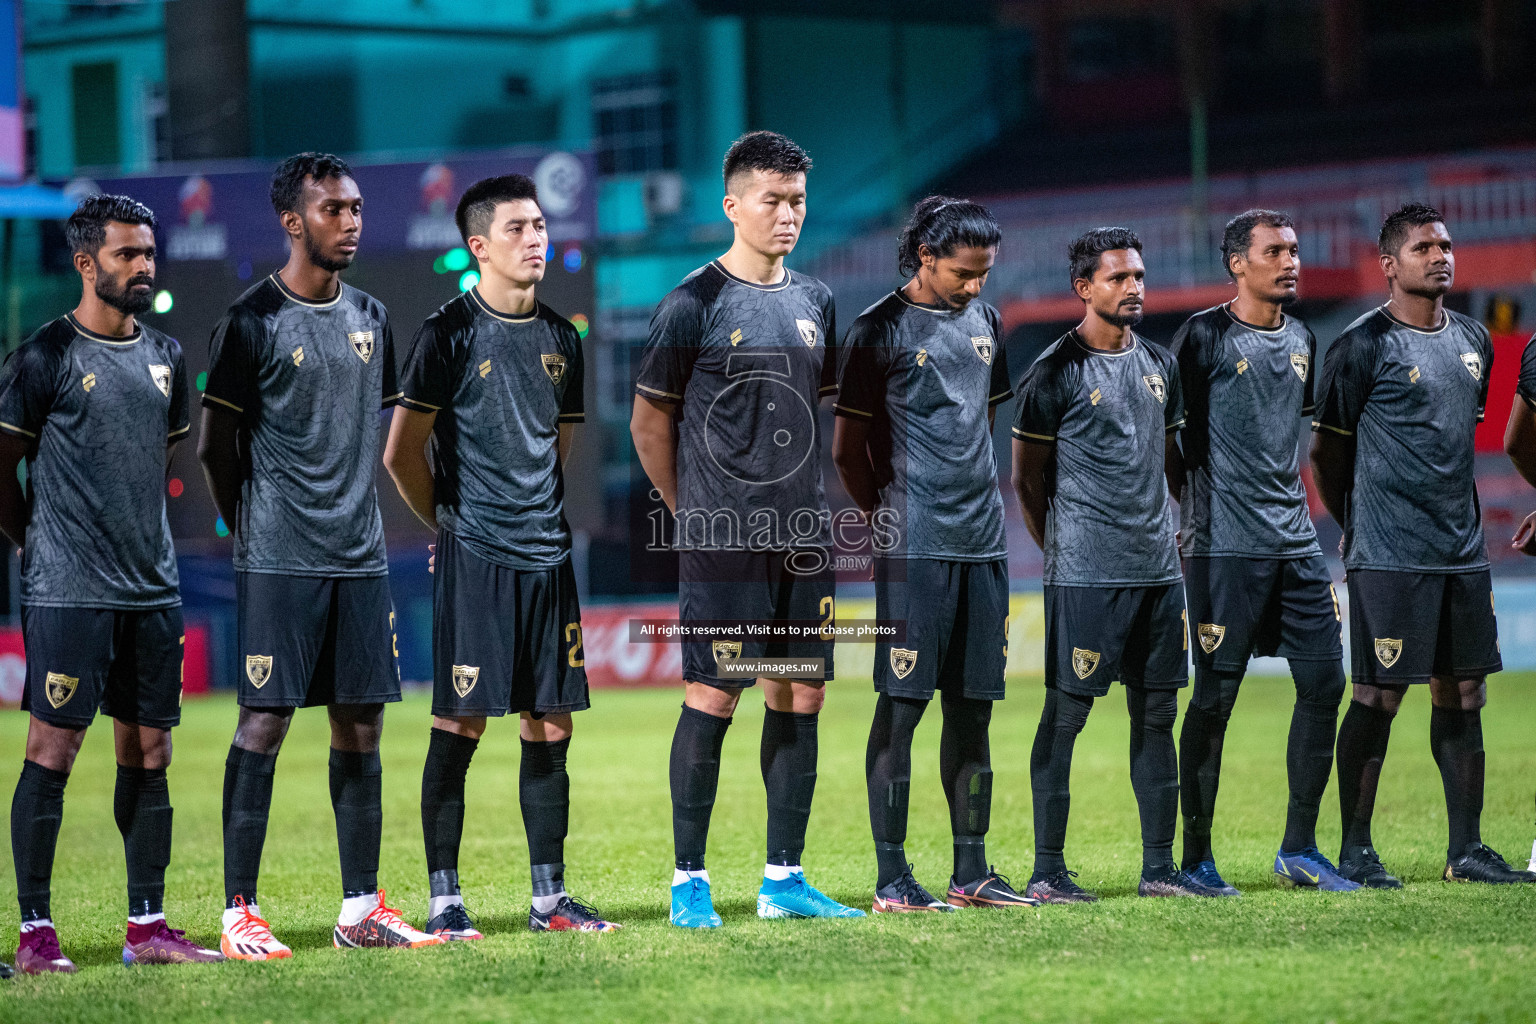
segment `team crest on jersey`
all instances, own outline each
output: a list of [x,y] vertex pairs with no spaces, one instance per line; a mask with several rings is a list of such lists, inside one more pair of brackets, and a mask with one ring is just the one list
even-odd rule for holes
[[928,357],[928,351],[924,348],[920,348],[916,354],[916,362],[919,367],[923,367],[925,364]]
[[1383,667],[1390,668],[1398,661],[1402,651],[1403,641],[1400,639],[1374,638],[1374,649],[1376,657]]
[[808,347],[815,347],[818,337],[818,326],[812,321],[804,319],[796,318],[795,322],[802,339]]
[[1301,353],[1292,353],[1290,356],[1290,362],[1293,369],[1301,380],[1305,382],[1308,376],[1310,363],[1310,359],[1309,355]]
[[160,365],[150,365],[148,369],[153,381],[166,397],[170,396],[172,372],[170,366]]
[[245,662],[245,671],[248,679],[255,688],[260,689],[267,683],[270,678],[274,656],[248,655]]
[[740,659],[742,652],[742,641],[715,640],[712,645],[715,661],[733,660]]
[[1161,404],[1166,403],[1166,386],[1164,378],[1160,374],[1144,375],[1143,380],[1156,400]]
[[61,673],[48,672],[45,679],[45,695],[51,706],[57,709],[70,700],[78,688],[78,677],[70,677]]
[[916,650],[892,648],[889,655],[890,666],[892,671],[898,679],[904,678],[913,671],[918,655]]
[[1085,679],[1095,671],[1099,664],[1101,657],[1100,653],[1074,647],[1072,654],[1072,666],[1075,673],[1080,679]]
[[1480,382],[1482,369],[1480,356],[1474,353],[1461,353],[1460,358],[1465,367],[1475,380]]
[[93,390],[97,382],[96,374],[92,373],[87,373],[82,379],[82,387],[88,393]]
[[477,683],[480,670],[479,666],[457,665],[452,665],[452,684],[455,691],[460,698],[464,698],[473,690]]
[[976,353],[986,365],[990,366],[993,354],[993,340],[989,335],[980,337],[972,337],[971,342]]
[[543,354],[541,357],[544,370],[554,385],[559,385],[562,381],[566,371],[567,360],[563,355],[555,354]]
[[1211,654],[1222,644],[1227,627],[1210,623],[1199,623],[1197,629],[1198,641],[1203,651],[1207,654]]
[[374,332],[370,330],[362,332],[349,332],[346,337],[354,350],[365,363],[369,362],[374,350]]

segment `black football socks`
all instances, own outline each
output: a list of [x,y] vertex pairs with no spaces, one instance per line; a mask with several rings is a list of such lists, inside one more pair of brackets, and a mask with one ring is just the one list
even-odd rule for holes
[[422,776],[421,813],[431,897],[459,896],[460,891],[457,867],[465,810],[464,795],[467,772],[478,745],[478,739],[434,728],[429,731],[429,746]]
[[124,841],[130,918],[163,913],[164,881],[171,854],[173,813],[169,798],[166,768],[146,769],[118,765],[114,798],[114,818]]
[[248,905],[257,904],[257,883],[271,803],[276,756],[257,753],[232,745],[227,756],[222,805],[224,870],[227,907],[234,907],[238,896]]
[[732,718],[719,718],[684,705],[675,732],[670,754],[669,771],[673,816],[675,867],[683,871],[702,871],[711,814],[717,792],[721,750],[725,734],[731,723]]
[[568,832],[569,812],[569,779],[566,764],[571,739],[548,742],[523,739],[519,781],[519,800],[529,847],[533,896],[537,899],[563,893],[563,845]]
[[1346,684],[1342,664],[1338,661],[1298,661],[1290,663],[1297,691],[1288,738],[1286,759],[1289,796],[1285,830],[1280,850],[1293,852],[1316,846],[1316,824],[1321,800],[1332,770],[1334,741],[1338,723],[1338,708]]
[[335,816],[344,898],[354,898],[378,893],[377,878],[382,826],[380,755],[377,750],[365,752],[344,751],[331,748],[329,763],[330,792]]
[[1189,870],[1203,860],[1212,859],[1211,832],[1218,787],[1225,733],[1243,676],[1243,671],[1227,672],[1204,669],[1197,662],[1191,699],[1187,706],[1179,740],[1180,788],[1184,820],[1183,867]]
[[1034,870],[1036,875],[1052,874],[1066,870],[1064,846],[1070,803],[1070,771],[1076,738],[1085,726],[1094,698],[1069,694],[1054,688],[1048,688],[1030,759],[1034,830],[1036,844]]
[[866,779],[870,820],[876,851],[878,888],[891,884],[903,876],[909,867],[903,847],[907,826],[911,771],[911,748],[914,732],[926,709],[928,701],[896,698],[880,693],[877,700],[866,752]]
[[62,816],[64,791],[69,774],[50,769],[30,760],[25,760],[14,794],[11,812],[11,838],[21,922],[49,919],[51,874]]
[[760,753],[760,763],[767,796],[767,864],[797,866],[801,861],[817,777],[818,733],[818,715],[776,711],[765,707]]
[[941,702],[943,715],[940,750],[940,773],[950,811],[953,845],[953,881],[963,886],[986,876],[989,870],[985,848],[985,836],[989,828],[993,774],[990,767],[989,727],[993,708],[992,701],[945,697]]

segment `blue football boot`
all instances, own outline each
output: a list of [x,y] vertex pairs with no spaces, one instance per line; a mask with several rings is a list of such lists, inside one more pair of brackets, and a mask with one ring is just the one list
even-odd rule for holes
[[1320,853],[1317,847],[1313,846],[1299,851],[1289,852],[1283,850],[1277,853],[1274,864],[1274,871],[1282,885],[1316,889],[1329,892],[1348,892],[1360,889],[1362,885],[1341,875],[1332,863]]
[[1217,895],[1225,897],[1234,897],[1243,895],[1240,890],[1226,882],[1220,875],[1212,859],[1207,859],[1200,862],[1193,868],[1187,869],[1187,873],[1195,880]]
[[671,887],[671,904],[670,923],[679,927],[701,929],[719,928],[723,923],[713,907],[709,882],[703,878],[691,877],[685,882]]
[[865,911],[843,905],[820,892],[806,882],[803,873],[796,873],[784,880],[772,880],[765,877],[758,896],[758,916],[764,918],[865,917]]

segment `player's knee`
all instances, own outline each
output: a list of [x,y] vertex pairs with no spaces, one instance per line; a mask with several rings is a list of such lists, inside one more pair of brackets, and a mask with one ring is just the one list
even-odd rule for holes
[[1388,687],[1356,682],[1353,684],[1352,697],[1353,701],[1369,708],[1380,711],[1391,717],[1396,716],[1406,692],[1406,686]]
[[1341,701],[1345,690],[1345,679],[1342,664],[1336,661],[1300,661],[1293,663],[1292,670],[1298,702],[1326,708],[1336,709]]
[[[1144,731],[1158,733],[1171,733],[1177,717],[1177,690],[1145,690],[1139,695],[1131,694],[1133,717],[1139,717],[1141,727]],[[1135,716],[1136,706],[1139,702],[1140,706],[1140,714]]]
[[993,709],[993,702],[988,700],[977,700],[960,697],[953,698],[945,696],[941,702],[946,722],[951,722],[965,730],[969,734],[984,733],[989,727]]
[[33,716],[30,723],[25,750],[25,758],[48,769],[66,774],[70,773],[84,739],[85,730],[65,728],[51,725]]
[[257,710],[242,707],[233,744],[243,750],[271,757],[277,755],[282,745],[292,717],[292,709]]
[[1442,679],[1437,677],[1432,679],[1430,689],[1432,703],[1438,707],[1465,711],[1476,710],[1486,706],[1486,679],[1481,677],[1467,680]]
[[1085,726],[1094,701],[1094,697],[1072,694],[1057,690],[1050,690],[1048,694],[1048,701],[1053,701],[1053,707],[1047,712],[1054,715],[1054,725],[1057,730],[1067,729],[1074,735],[1081,733]]

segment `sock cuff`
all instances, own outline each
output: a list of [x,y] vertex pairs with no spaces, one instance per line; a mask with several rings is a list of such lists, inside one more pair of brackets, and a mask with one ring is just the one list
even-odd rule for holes
[[784,730],[815,729],[819,720],[819,712],[803,713],[779,711],[765,705],[764,727]]
[[255,775],[274,775],[277,755],[268,755],[231,745],[226,761],[227,767],[243,773]]
[[683,704],[682,709],[682,717],[691,720],[698,726],[706,726],[711,730],[717,731],[722,735],[733,722],[733,717],[718,717]]
[[1385,709],[1365,704],[1351,697],[1351,699],[1347,713],[1351,713],[1369,718],[1375,722],[1390,722],[1394,716],[1392,712]]
[[521,766],[524,771],[539,775],[547,775],[556,774],[565,769],[570,737],[555,741],[539,741],[520,738],[522,757]]
[[466,769],[479,745],[479,739],[433,727],[429,731],[429,756],[434,756],[455,765],[462,764]]
[[153,769],[117,764],[117,777],[119,781],[130,781],[140,786],[158,782],[164,782],[167,778],[167,768],[161,768]]
[[363,777],[382,775],[382,768],[379,751],[375,750],[366,752],[348,751],[331,748],[329,762],[331,771],[347,777]]
[[22,775],[31,776],[40,780],[54,783],[62,787],[67,781],[70,773],[54,770],[32,760],[24,760],[22,771]]

